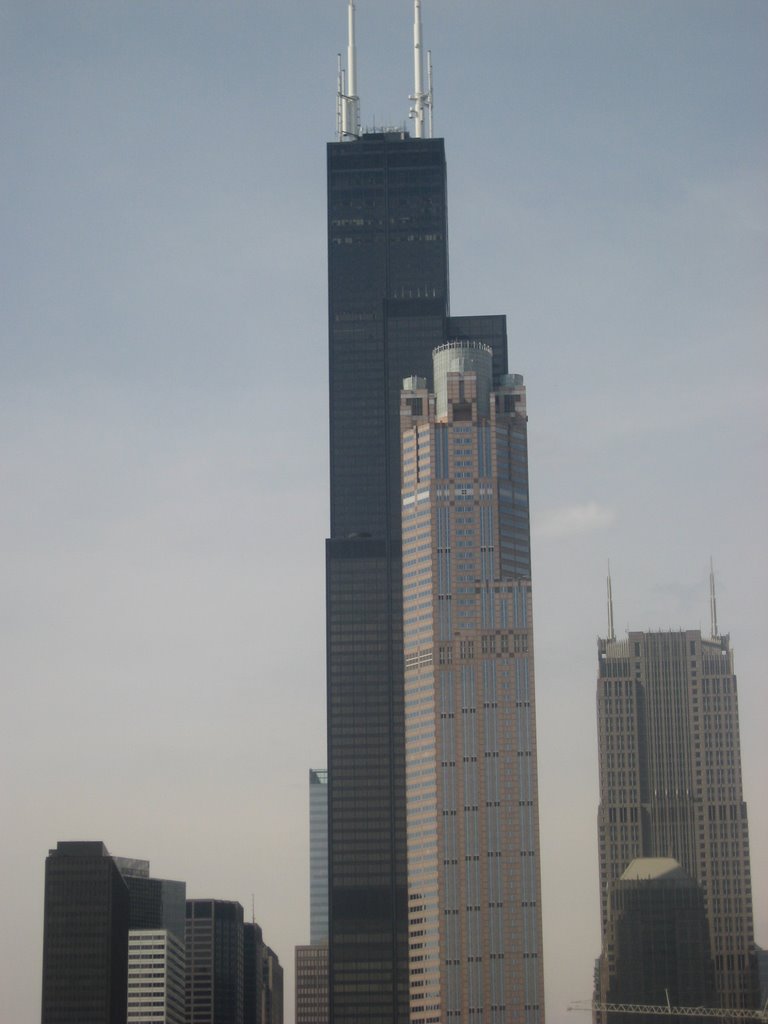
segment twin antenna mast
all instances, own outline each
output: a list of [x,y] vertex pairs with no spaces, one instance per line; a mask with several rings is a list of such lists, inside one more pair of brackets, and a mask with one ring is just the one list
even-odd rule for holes
[[[360,107],[357,82],[357,62],[355,28],[356,16],[356,0],[348,0],[348,40],[346,69],[342,63],[342,55],[338,54],[337,91],[337,135],[339,142],[359,138],[361,134]],[[431,51],[426,52],[426,89],[425,84],[425,66],[422,36],[421,0],[414,0],[413,50],[414,68],[414,91],[409,97],[411,104],[408,117],[414,122],[414,137],[419,138],[433,138],[433,96]]]
[[[709,578],[710,600],[710,635],[712,640],[720,640],[720,635],[718,627],[714,569],[712,560],[710,557],[710,573]],[[608,573],[606,581],[607,591],[608,633],[607,640],[615,641],[613,601],[610,562],[608,560]]]

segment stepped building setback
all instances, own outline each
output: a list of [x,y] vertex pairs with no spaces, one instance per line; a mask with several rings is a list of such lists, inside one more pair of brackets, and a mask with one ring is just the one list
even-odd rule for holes
[[59,842],[46,861],[44,936],[41,1024],[284,1024],[283,971],[276,953],[264,943],[259,925],[244,922],[240,903],[215,900],[186,900],[185,882],[150,877],[148,861],[111,856],[102,842]]
[[149,877],[149,861],[117,857],[115,861],[128,887],[130,904],[128,970],[128,1024],[185,1024],[185,919],[186,883]]
[[430,376],[433,349],[455,337],[469,337],[490,347],[495,378],[507,371],[506,323],[503,316],[451,318],[449,311],[446,173],[444,141],[431,137],[431,88],[424,82],[420,1],[414,2],[415,82],[411,132],[396,127],[366,133],[361,129],[357,84],[354,0],[349,0],[349,43],[346,68],[338,76],[338,140],[327,149],[330,433],[330,534],[326,547],[330,1021],[334,1024],[406,1024],[409,1020],[408,925],[399,406],[402,381],[408,375]]

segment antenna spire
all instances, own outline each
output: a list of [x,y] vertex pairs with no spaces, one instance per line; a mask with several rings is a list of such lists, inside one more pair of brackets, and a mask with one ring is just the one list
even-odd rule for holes
[[711,636],[712,639],[719,639],[717,620],[716,595],[715,590],[715,581],[712,558],[710,558],[710,604]]
[[[432,75],[431,52],[428,56],[428,64],[427,89],[424,88],[424,68],[421,9],[421,0],[414,0],[414,25],[413,29],[414,45],[414,93],[409,97],[414,105],[410,108],[409,116],[414,122],[414,133],[416,138],[432,137]],[[429,112],[426,126],[428,135],[425,131],[425,112]]]
[[346,70],[342,67],[340,54],[338,64],[337,107],[337,129],[339,141],[351,138],[358,138],[361,134],[360,123],[359,98],[357,94],[357,65],[355,31],[356,4],[355,0],[348,0],[348,31],[347,64]]
[[610,564],[610,560],[608,561],[607,590],[607,601],[608,623],[608,639],[615,642],[614,617],[613,607],[612,586]]
[[428,103],[428,114],[429,118],[428,123],[429,130],[428,135],[429,139],[433,137],[433,111],[434,107],[433,94],[433,78],[432,55],[431,50],[427,50],[427,82],[429,102]]

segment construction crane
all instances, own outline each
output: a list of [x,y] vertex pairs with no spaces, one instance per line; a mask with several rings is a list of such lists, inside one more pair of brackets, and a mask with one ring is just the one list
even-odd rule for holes
[[603,1003],[586,1000],[573,1003],[566,1009],[570,1010],[611,1013],[644,1014],[650,1016],[669,1016],[710,1018],[725,1021],[755,1021],[768,1023],[768,1004],[761,1009],[733,1008],[729,1009],[706,1007],[674,1007],[667,1005],[656,1005]]

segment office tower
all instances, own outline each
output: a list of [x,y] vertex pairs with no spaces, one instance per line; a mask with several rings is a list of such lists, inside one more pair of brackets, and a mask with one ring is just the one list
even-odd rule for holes
[[203,899],[194,899],[186,902],[186,1024],[243,1024],[244,984],[243,974],[244,966],[243,946],[244,942],[243,907],[237,902]]
[[445,151],[442,140],[425,136],[425,113],[430,97],[417,88],[414,137],[402,128],[361,133],[356,83],[354,0],[349,0],[350,30],[348,67],[339,84],[339,141],[329,144],[327,153],[328,205],[330,441],[330,537],[326,544],[330,1018],[333,1024],[404,1024],[408,1019],[408,980],[399,433],[399,392],[405,375],[429,375],[432,349],[449,338],[468,335],[493,346],[496,374],[506,373],[506,325],[503,317],[449,318]]
[[255,922],[244,924],[244,1024],[283,1024],[284,1004],[284,973],[277,954],[264,943],[261,929]]
[[244,985],[244,1024],[264,1024],[264,961],[266,948],[260,926],[254,922],[245,922],[243,931]]
[[155,929],[130,929],[128,952],[128,987],[127,1018],[128,1024],[185,1024],[185,954],[184,945],[173,931],[165,928]]
[[759,1006],[768,1006],[768,951],[758,947],[756,949],[757,965],[759,985]]
[[527,413],[522,376],[506,375],[494,387],[492,349],[476,341],[453,341],[434,349],[433,390],[418,376],[405,381],[401,400],[403,570],[411,1024],[539,1022],[544,1020],[527,454]]
[[185,1006],[185,920],[186,886],[184,882],[149,877],[149,861],[117,857],[115,861],[128,888],[130,906],[129,923],[128,982],[127,1024],[184,1024]]
[[327,770],[309,769],[310,853],[310,944],[295,947],[295,990],[296,1024],[328,1024],[328,831]]
[[609,638],[598,640],[599,675],[597,683],[600,801],[598,820],[603,958],[606,954],[612,887],[635,857],[674,857],[701,886],[705,900],[718,997],[722,1007],[753,1007],[757,997],[747,812],[742,790],[737,686],[729,637],[719,635],[714,613],[710,639],[697,630],[673,632],[631,632],[621,641],[613,637],[612,608],[609,600]]
[[264,956],[264,1001],[265,1011],[262,1024],[283,1024],[284,994],[284,986],[283,969],[275,952],[267,945]]
[[149,861],[119,857],[114,858],[128,888],[130,900],[130,929],[166,929],[172,932],[183,945],[185,936],[186,882],[150,877]]
[[129,912],[128,889],[113,859],[102,842],[59,842],[46,858],[41,1024],[126,1024]]
[[328,1024],[328,949],[327,944],[310,945],[299,945],[295,949],[295,1024]]
[[[713,963],[710,954],[708,927],[702,889],[673,858],[639,858],[632,861],[611,889],[608,930],[607,954],[601,965],[603,973],[601,980],[606,1002],[611,1003],[682,1007],[712,1007],[716,1005]],[[609,1018],[610,1024],[635,1024],[633,1015],[612,1012]]]
[[310,853],[310,944],[327,943],[328,935],[328,772],[323,769],[309,769]]

